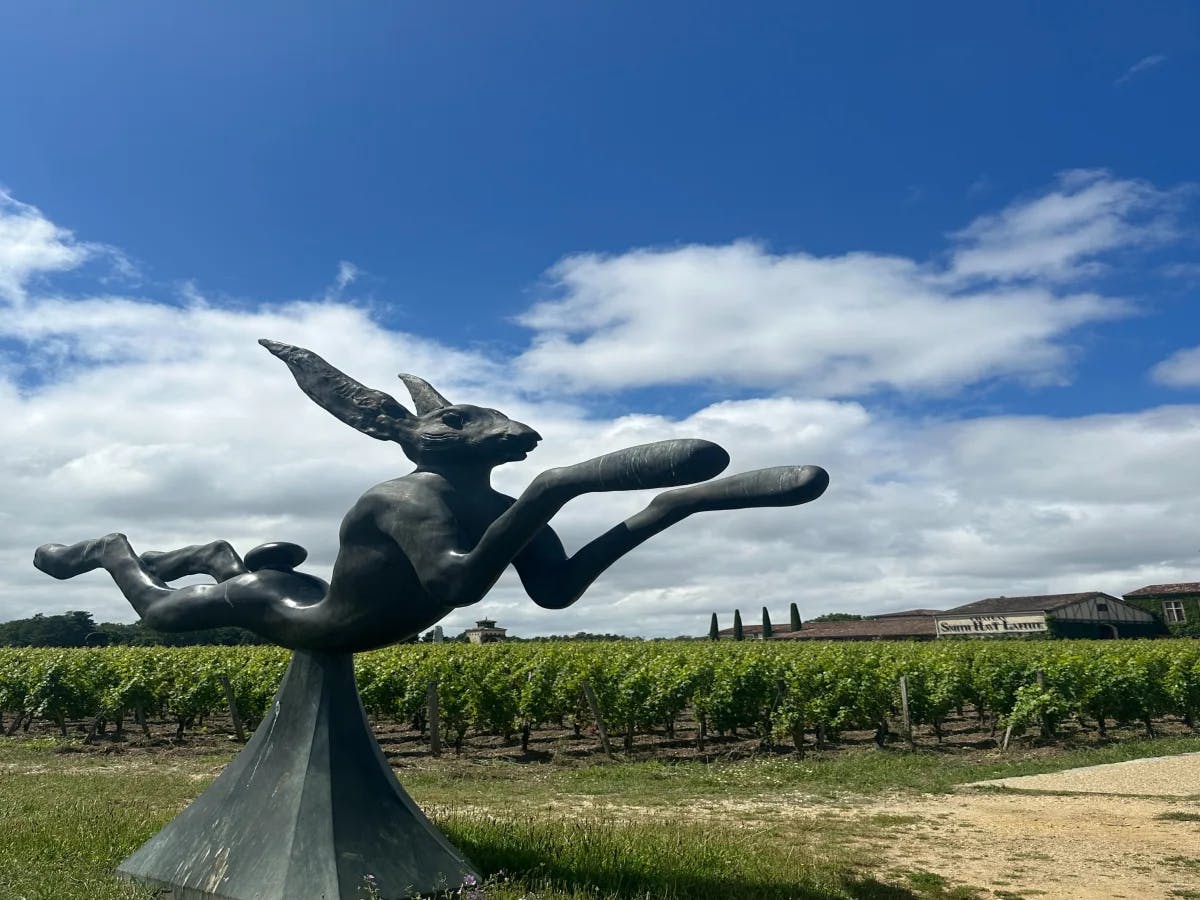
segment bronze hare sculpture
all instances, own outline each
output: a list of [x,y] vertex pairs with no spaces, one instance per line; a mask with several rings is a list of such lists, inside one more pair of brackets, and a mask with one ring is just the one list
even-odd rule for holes
[[[400,375],[413,400],[413,412],[386,393],[363,386],[306,349],[263,339],[260,343],[287,364],[303,392],[337,418],[373,438],[396,442],[417,467],[412,473],[372,486],[345,515],[340,528],[340,547],[330,583],[294,570],[307,556],[303,548],[289,543],[265,544],[240,557],[226,541],[138,555],[122,533],[70,545],[46,544],[36,550],[34,565],[63,580],[100,567],[107,571],[147,625],[165,632],[240,625],[279,645],[323,652],[358,652],[403,640],[432,626],[451,610],[479,602],[511,562],[530,597],[538,605],[556,610],[574,603],[601,572],[640,543],[694,513],[711,510],[798,505],[818,498],[829,484],[826,472],[817,466],[787,466],[763,469],[709,481],[728,466],[729,456],[720,446],[704,440],[669,440],[636,446],[540,473],[517,499],[496,492],[489,483],[493,467],[527,457],[541,439],[535,430],[493,409],[451,403],[419,377]],[[645,508],[568,556],[548,522],[567,502],[583,493],[673,487],[653,498]],[[211,575],[216,583],[173,588],[167,582],[195,573]]]

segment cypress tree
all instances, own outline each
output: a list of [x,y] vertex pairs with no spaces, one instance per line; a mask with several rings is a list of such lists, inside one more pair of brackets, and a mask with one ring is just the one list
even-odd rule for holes
[[771,624],[767,607],[763,606],[762,609],[762,639],[765,640],[770,639],[773,635],[773,630]]
[[790,631],[797,631],[801,630],[802,624],[797,604],[793,602],[790,605]]
[[735,609],[734,615],[733,636],[735,641],[740,641],[744,639],[744,634],[743,627],[739,610]]
[[710,640],[719,640],[720,635],[717,615],[714,611],[712,614],[708,636]]

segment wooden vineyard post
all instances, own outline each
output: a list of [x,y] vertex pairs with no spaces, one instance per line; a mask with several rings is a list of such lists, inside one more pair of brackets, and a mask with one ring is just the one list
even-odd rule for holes
[[143,705],[139,705],[135,707],[135,721],[141,728],[144,737],[150,738],[150,732]]
[[1013,725],[1010,723],[1006,728],[1003,737],[1001,748],[1003,750],[1007,750],[1009,745],[1013,729]]
[[906,675],[901,675],[899,683],[901,700],[902,728],[906,740],[910,748],[915,748],[915,743],[910,714],[907,681]]
[[431,753],[436,756],[440,755],[441,751],[439,706],[436,682],[431,682],[427,690],[428,724]]
[[582,689],[597,727],[603,750],[609,759],[615,759],[596,695],[588,682],[584,680],[582,684]]
[[[1043,712],[1039,718],[1040,730],[1042,738],[1052,738],[1054,730],[1048,717]],[[1040,692],[1045,692],[1045,673],[1039,668],[1036,672],[1036,681]]]
[[246,743],[245,731],[231,683],[227,675],[222,674],[219,679],[227,701],[228,707],[236,738],[239,743]]

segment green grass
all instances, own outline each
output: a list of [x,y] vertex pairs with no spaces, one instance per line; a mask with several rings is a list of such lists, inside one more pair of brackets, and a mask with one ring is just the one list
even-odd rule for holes
[[1163,858],[1163,862],[1173,867],[1189,872],[1200,874],[1200,857],[1171,856]]
[[[490,877],[484,893],[488,900],[542,900],[663,898],[723,897],[732,900],[808,900],[812,898],[916,898],[922,895],[903,887],[888,886],[867,876],[839,851],[816,851],[808,841],[791,847],[769,831],[707,825],[649,824],[621,820],[448,813],[434,816],[439,826]],[[5,810],[6,827],[0,831],[0,896],[8,900],[148,900],[155,895],[111,875],[117,863],[175,815],[207,782],[182,771],[160,774],[143,765],[130,770],[110,765],[71,774],[32,773],[0,774],[0,807]]]
[[116,864],[177,812],[183,802],[196,790],[197,783],[180,775],[159,775],[142,771],[135,776],[31,774],[0,774],[0,806],[4,811],[4,827],[0,829],[0,897],[16,900],[141,900],[155,895],[119,881],[111,874]]
[[[838,851],[815,852],[809,847],[788,846],[768,831],[727,827],[589,819],[549,821],[538,818],[451,814],[435,817],[437,824],[483,871],[520,873],[509,888],[515,898],[540,887],[550,897],[579,896],[617,898],[662,898],[672,900],[707,897],[731,900],[814,900],[822,898],[910,898],[923,896],[901,886],[887,885],[860,873],[846,855]],[[488,891],[489,900],[509,896],[506,891]]]
[[911,886],[921,892],[920,896],[934,900],[977,900],[981,894],[980,890],[966,886],[952,886],[946,878],[938,874],[924,871],[904,872],[907,881]]
[[783,791],[823,798],[872,797],[900,792],[944,793],[969,782],[1042,773],[1145,757],[1200,751],[1200,736],[1132,739],[1100,748],[1069,750],[1049,756],[967,753],[884,751],[869,749],[810,755],[803,761],[790,756],[714,763],[649,761],[563,766],[507,762],[469,762],[447,758],[402,769],[399,776],[411,793],[435,802],[494,802],[502,796],[531,803],[550,802],[565,795],[620,799],[625,803],[669,806],[682,800],[734,796],[774,796]]
[[[871,876],[877,867],[868,844],[914,823],[911,815],[772,817],[769,803],[747,815],[736,804],[788,794],[828,807],[852,807],[861,799],[885,794],[940,792],[973,780],[1050,771],[1095,763],[1200,750],[1200,738],[1127,741],[1101,750],[1069,751],[1048,758],[870,751],[709,764],[642,762],[567,766],[426,759],[400,770],[401,781],[447,833],[490,877],[483,893],[487,900],[677,900],[706,897],[751,900],[828,898],[966,900],[977,893],[925,872],[898,874],[890,884]],[[0,740],[0,898],[7,900],[148,900],[154,895],[112,876],[116,864],[166,823],[209,782],[233,753],[166,749],[152,752],[82,753],[47,739]],[[689,805],[710,804],[701,820],[689,820]],[[1196,861],[1178,856],[1170,864],[1190,873]]]
[[1171,812],[1163,813],[1155,817],[1157,819],[1167,821],[1194,822],[1200,822],[1200,813],[1181,812],[1173,811]]

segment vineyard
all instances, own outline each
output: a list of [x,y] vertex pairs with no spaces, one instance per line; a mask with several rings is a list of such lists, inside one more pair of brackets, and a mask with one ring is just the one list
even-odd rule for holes
[[[1110,726],[1134,724],[1150,733],[1166,722],[1193,727],[1200,710],[1200,642],[1187,640],[1093,642],[1087,641],[809,644],[706,642],[515,643],[495,645],[403,645],[357,656],[356,673],[363,704],[374,723],[390,723],[425,734],[433,694],[442,739],[459,751],[469,735],[491,735],[526,748],[533,731],[548,725],[583,735],[608,732],[614,748],[631,750],[642,734],[660,734],[699,745],[729,735],[750,736],[769,746],[820,747],[847,731],[871,731],[880,743],[896,739],[940,741],[945,721],[967,717],[991,735],[1032,733],[1050,739],[1067,724],[1096,730],[1101,738]],[[178,739],[207,720],[233,721],[249,730],[265,713],[289,659],[285,649],[236,647],[136,648],[0,649],[0,729],[10,735],[36,721],[55,723],[65,738],[69,723],[87,723],[90,740],[97,731],[146,729],[148,721],[169,722]]]

